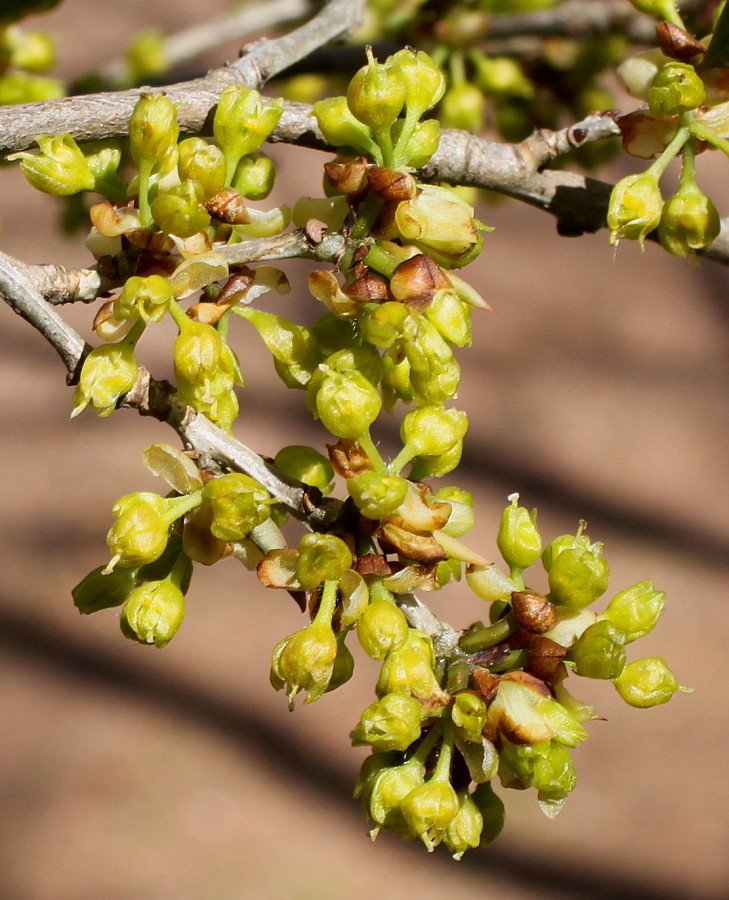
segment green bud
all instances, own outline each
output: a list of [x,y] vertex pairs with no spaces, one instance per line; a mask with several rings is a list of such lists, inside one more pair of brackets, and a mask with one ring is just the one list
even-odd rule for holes
[[486,706],[482,699],[476,695],[466,692],[461,692],[455,695],[452,711],[452,721],[457,728],[461,729],[466,740],[475,741],[480,741],[486,720]]
[[454,290],[441,290],[436,293],[432,301],[425,311],[424,315],[438,330],[444,339],[457,346],[462,347],[471,344],[471,316],[470,307],[462,301]]
[[401,812],[413,835],[419,837],[430,852],[442,841],[446,830],[456,817],[460,808],[459,798],[448,781],[432,779],[413,790],[404,798],[400,806]]
[[196,181],[187,180],[157,195],[151,204],[152,216],[163,232],[186,238],[205,230],[210,223],[210,217],[202,202],[204,196],[202,186]]
[[181,589],[168,578],[161,581],[149,581],[138,587],[127,600],[122,610],[121,619],[122,630],[126,635],[144,643],[153,644],[158,647],[163,647],[174,637],[182,622],[184,615],[184,596]]
[[398,750],[404,751],[420,737],[423,708],[417,700],[405,693],[389,693],[366,708],[351,736],[354,744],[369,743],[378,751]]
[[174,343],[173,356],[175,375],[179,383],[183,381],[209,390],[211,379],[218,373],[223,355],[223,341],[216,328],[206,323],[188,320],[189,324],[184,324]]
[[331,369],[325,369],[321,385],[315,396],[316,412],[324,427],[337,437],[356,439],[366,433],[379,414],[382,404],[380,396],[376,389],[364,375],[357,371],[341,373]]
[[664,64],[653,79],[651,86],[648,90],[648,102],[650,110],[657,115],[669,115],[680,114],[696,108],[704,102],[706,95],[704,85],[694,67],[688,64],[671,60]]
[[484,95],[476,85],[462,81],[451,86],[444,96],[439,109],[441,119],[445,127],[463,129],[467,131],[476,132],[480,131],[484,124],[486,101]]
[[233,181],[232,187],[244,197],[251,200],[258,201],[266,198],[273,188],[275,177],[275,167],[271,158],[261,152],[260,154],[244,156],[238,164]]
[[570,649],[567,658],[573,663],[575,672],[582,676],[601,679],[614,679],[619,676],[625,664],[625,653],[623,649],[626,639],[624,632],[607,620],[601,620],[588,627]]
[[478,597],[489,602],[493,602],[509,599],[512,592],[518,589],[517,585],[494,565],[483,566],[469,565],[466,571],[466,579],[470,588]]
[[8,105],[35,102],[63,97],[65,93],[64,84],[56,79],[41,77],[20,72],[0,74],[0,105]]
[[479,245],[479,234],[473,218],[473,208],[465,202],[451,189],[433,185],[423,185],[415,199],[400,203],[395,212],[395,223],[400,235],[404,240],[412,242],[425,252],[433,251],[447,259],[436,258],[441,264],[452,265],[463,264],[467,255]]
[[409,481],[398,476],[390,475],[382,475],[373,471],[366,471],[361,474],[347,480],[347,489],[354,502],[361,514],[370,519],[379,520],[395,513],[404,500],[408,490]]
[[240,85],[230,85],[223,90],[220,96],[213,121],[213,132],[217,143],[223,152],[227,165],[226,183],[231,184],[241,158],[254,152],[268,137],[280,119],[283,108],[281,99],[264,105],[260,93]]
[[[439,146],[441,130],[439,121],[435,119],[427,119],[417,123],[412,135],[403,151],[403,163],[415,169],[425,166]],[[392,129],[393,139],[397,142],[404,124],[404,120],[397,120]]]
[[325,495],[331,491],[331,483],[334,477],[334,470],[329,460],[320,453],[311,447],[299,445],[291,445],[281,449],[277,454],[274,460],[274,466],[285,474],[306,484],[318,488]]
[[203,194],[206,199],[218,193],[225,186],[226,167],[225,158],[221,149],[200,137],[191,137],[180,142],[178,168],[181,181],[193,180],[201,186]]
[[535,94],[535,84],[526,76],[522,67],[518,62],[510,57],[485,56],[481,53],[474,53],[470,57],[475,66],[475,82],[484,94],[492,96],[505,96],[511,98],[517,97],[530,100]]
[[490,780],[479,785],[471,796],[481,814],[483,822],[480,842],[480,846],[486,848],[497,838],[503,829],[505,818],[505,808],[503,803],[493,790]]
[[719,234],[721,226],[719,214],[711,199],[694,184],[681,184],[678,191],[666,201],[658,228],[659,241],[666,250],[674,255],[685,257],[709,246]]
[[665,601],[665,592],[655,590],[652,581],[644,580],[616,594],[599,618],[607,620],[625,633],[625,642],[629,643],[646,635],[654,628],[663,609]]
[[427,53],[407,47],[390,56],[387,61],[386,66],[396,65],[405,84],[407,110],[409,115],[418,118],[437,104],[444,94],[446,86],[445,76]]
[[93,349],[84,360],[79,381],[73,396],[74,407],[71,417],[76,417],[90,404],[102,417],[107,416],[114,410],[119,399],[132,388],[137,379],[138,369],[134,354],[134,348],[131,343],[123,341],[119,343],[106,344]]
[[413,318],[405,304],[394,301],[386,301],[366,311],[360,318],[360,322],[365,340],[377,347],[386,349],[391,347],[402,338],[406,321]]
[[155,28],[146,28],[137,34],[127,49],[125,54],[128,72],[126,77],[130,83],[142,83],[162,74],[166,71],[168,65],[165,47],[165,38],[163,32]]
[[466,790],[458,792],[459,810],[456,816],[446,828],[443,834],[443,842],[458,861],[468,849],[478,847],[480,843],[483,825],[483,817],[477,805]]
[[328,143],[336,147],[350,147],[377,159],[380,157],[380,152],[372,137],[370,129],[364,125],[352,114],[347,103],[347,98],[340,96],[317,101],[313,105],[313,111],[320,129]]
[[310,533],[302,536],[298,545],[298,555],[296,563],[296,574],[303,590],[311,590],[317,587],[324,581],[339,581],[346,570],[350,568],[353,561],[351,551],[343,540],[331,534],[322,534]]
[[384,660],[377,682],[377,695],[382,696],[392,692],[404,692],[424,700],[431,699],[440,700],[446,697],[441,689],[433,669],[432,649],[429,642],[425,644],[411,633],[406,643],[388,653]]
[[[451,472],[459,465],[462,454],[462,440],[445,453],[438,456],[428,456],[418,457],[414,460],[409,473],[409,478],[414,481],[420,481],[435,477],[441,477]],[[444,531],[448,533],[447,527]]]
[[[468,418],[466,413],[457,409],[447,409],[437,404],[428,404],[415,408],[406,414],[400,427],[400,436],[405,447],[398,456],[398,463],[405,459],[417,456],[440,456],[452,450],[462,442],[468,427]],[[398,467],[394,462],[393,467]]]
[[172,296],[172,290],[168,280],[158,274],[146,277],[132,276],[126,281],[120,294],[114,303],[113,314],[119,320],[141,318],[147,323],[161,321],[169,309]]
[[152,492],[139,492],[123,496],[113,505],[112,512],[117,518],[107,535],[107,543],[113,560],[106,570],[111,572],[117,563],[123,567],[133,567],[153,562],[161,556],[167,545],[169,524],[168,506],[164,498]]
[[129,124],[129,138],[132,157],[140,168],[144,167],[149,171],[160,171],[166,168],[171,150],[176,149],[179,132],[175,108],[171,100],[162,93],[142,95],[135,105]]
[[338,643],[330,624],[314,622],[280,642],[274,650],[272,661],[272,683],[278,689],[286,685],[291,707],[295,696],[301,689],[309,692],[305,703],[314,702],[326,691],[332,677],[338,652]]
[[357,622],[357,637],[366,654],[373,659],[382,659],[390,652],[403,646],[409,638],[409,627],[404,613],[389,597],[387,592],[383,590],[375,591],[373,583],[371,600],[360,616]]
[[234,311],[243,318],[247,319],[256,329],[272,355],[277,373],[287,387],[294,388],[304,388],[309,383],[319,361],[317,349],[309,329],[293,323],[282,317],[249,307],[237,307]]
[[83,153],[70,134],[53,135],[40,135],[35,138],[41,152],[37,154],[22,152],[7,156],[8,160],[21,159],[20,167],[28,182],[38,190],[52,195],[67,196],[86,190],[94,190],[95,178]]
[[663,201],[657,179],[649,171],[639,174],[625,177],[616,184],[611,195],[607,217],[607,223],[610,230],[610,242],[616,245],[620,239],[638,240],[643,248],[645,237],[659,225],[663,207]]
[[689,690],[679,685],[666,663],[661,658],[654,657],[639,659],[627,664],[619,675],[613,682],[622,699],[631,706],[638,708],[647,708],[668,702],[675,692]]
[[371,833],[374,839],[382,826],[394,833],[406,836],[412,836],[408,825],[403,817],[401,810],[402,801],[418,786],[423,783],[422,766],[407,763],[399,766],[383,767],[373,776],[369,785],[369,798],[362,797],[367,800],[365,814],[376,824]]
[[499,530],[497,536],[497,545],[502,556],[511,569],[524,570],[538,560],[542,549],[542,543],[536,524],[536,510],[529,511],[525,508],[518,506],[519,494],[512,494],[509,498],[511,502],[502,513]]
[[203,493],[204,499],[210,503],[212,508],[212,520],[210,530],[215,537],[225,541],[237,541],[243,539],[254,528],[270,518],[270,506],[273,501],[264,487],[248,475],[233,472],[211,480],[204,486]]
[[54,41],[49,34],[39,31],[23,30],[14,28],[8,30],[4,36],[10,46],[10,65],[34,73],[41,74],[49,70],[55,61]]
[[347,104],[354,117],[370,128],[376,133],[389,128],[398,117],[404,106],[408,95],[406,80],[398,65],[394,64],[387,65],[378,63],[374,58],[371,47],[367,47],[368,63],[357,72],[350,81],[347,91]]
[[609,571],[607,563],[602,556],[602,543],[590,543],[587,536],[581,534],[581,527],[576,535],[563,535],[553,540],[547,547],[542,556],[543,565],[547,571],[550,589],[549,598],[551,602],[575,609],[580,609],[589,605],[604,593],[609,583]]
[[103,574],[103,567],[97,567],[72,589],[72,595],[74,604],[81,614],[89,614],[101,610],[119,606],[125,602],[137,585],[138,568],[122,568],[116,569],[108,574]]
[[473,504],[473,498],[470,492],[456,486],[448,486],[438,489],[434,494],[435,498],[448,502],[451,506],[451,513],[447,523],[441,530],[451,537],[459,537],[471,530],[475,523],[475,518]]

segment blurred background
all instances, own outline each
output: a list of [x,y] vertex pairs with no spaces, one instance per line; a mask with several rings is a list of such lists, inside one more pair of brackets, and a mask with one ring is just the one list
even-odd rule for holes
[[[462,862],[384,834],[372,845],[351,792],[364,751],[349,747],[348,733],[372,698],[377,665],[362,659],[349,685],[292,714],[268,683],[270,652],[276,642],[305,623],[285,592],[264,592],[234,560],[195,573],[185,624],[164,651],[131,643],[120,635],[116,610],[81,618],[71,603],[71,588],[105,557],[112,502],[129,491],[158,488],[140,464],[144,447],[174,437],[128,410],[103,421],[88,413],[70,423],[71,395],[55,353],[4,305],[0,311],[0,453],[0,543],[3,561],[0,585],[0,872],[8,900],[239,900],[364,900],[375,895],[406,898],[612,898],[704,900],[729,896],[727,577],[729,573],[726,446],[729,325],[728,270],[710,262],[695,268],[653,246],[610,248],[606,234],[560,239],[550,217],[510,202],[481,208],[480,217],[494,227],[480,261],[465,273],[496,309],[475,317],[475,347],[459,353],[463,374],[459,403],[471,416],[465,459],[456,481],[475,493],[479,532],[468,541],[489,557],[506,495],[518,490],[525,505],[538,507],[542,532],[548,539],[588,520],[591,538],[604,541],[614,592],[647,577],[669,594],[666,611],[656,631],[641,641],[634,656],[663,655],[692,694],[677,694],[669,705],[642,712],[626,707],[609,684],[582,680],[573,688],[606,719],[589,724],[590,739],[573,754],[580,783],[554,822],[541,815],[532,792],[507,792],[507,828],[492,849],[469,852]],[[74,77],[107,63],[143,25],[174,31],[226,8],[224,0],[168,0],[164,4],[64,0],[55,12],[32,21],[58,38],[59,75]],[[303,410],[302,395],[284,389],[259,341],[241,329],[236,344],[246,381],[236,433],[246,444],[270,456],[286,442],[322,446],[327,435]],[[63,238],[55,228],[57,205],[29,188],[14,167],[0,170],[0,248],[26,261],[84,265],[91,261],[81,237]],[[319,192],[323,155],[273,148],[281,175],[271,204]],[[459,627],[485,615],[481,603],[458,584],[431,599],[434,612]],[[308,322],[319,312],[304,288],[296,288],[266,308]],[[713,178],[715,203],[726,216],[726,159],[700,159],[700,172]],[[153,374],[165,375],[171,335],[141,346]],[[199,71],[237,55],[233,45],[194,62]],[[77,307],[68,317],[88,337],[91,311]],[[385,447],[394,446],[395,424],[379,433]],[[604,177],[613,179],[631,170],[615,165]]]

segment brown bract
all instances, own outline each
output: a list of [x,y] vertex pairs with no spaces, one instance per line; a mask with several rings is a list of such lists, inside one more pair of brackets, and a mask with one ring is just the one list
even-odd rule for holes
[[352,478],[372,469],[372,464],[364,450],[356,440],[346,438],[342,438],[335,444],[326,444],[329,458],[337,474],[345,478]]
[[525,590],[512,592],[511,601],[514,612],[518,621],[526,630],[535,634],[542,634],[554,626],[558,620],[558,614],[556,608],[545,596],[535,592]]
[[250,217],[243,198],[236,190],[227,186],[211,197],[204,201],[205,210],[214,218],[224,223],[241,225],[250,223]]
[[693,57],[706,52],[707,48],[703,43],[694,37],[687,31],[672,23],[665,21],[656,25],[656,36],[661,50],[664,55],[677,60],[687,60]]

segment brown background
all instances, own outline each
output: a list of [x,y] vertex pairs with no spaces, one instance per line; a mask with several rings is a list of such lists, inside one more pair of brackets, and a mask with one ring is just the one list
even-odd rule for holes
[[[376,665],[362,660],[353,684],[291,715],[267,682],[270,650],[280,638],[303,624],[288,596],[262,592],[233,560],[196,574],[182,631],[164,652],[133,644],[120,637],[114,611],[82,619],[71,605],[70,588],[103,560],[111,504],[124,492],[157,487],[140,465],[143,447],[173,437],[127,411],[102,421],[89,413],[69,424],[70,392],[54,353],[5,307],[0,314],[1,493],[0,672],[0,808],[2,895],[13,900],[233,900],[250,897],[272,900],[475,897],[717,898],[727,896],[729,869],[727,810],[727,535],[727,270],[710,263],[695,268],[654,248],[610,247],[605,234],[571,240],[557,238],[552,221],[537,211],[501,203],[480,212],[496,229],[469,275],[497,310],[477,317],[475,347],[460,354],[464,372],[460,402],[472,421],[460,483],[476,492],[479,530],[471,542],[490,555],[498,512],[512,490],[540,509],[540,524],[548,537],[572,529],[580,516],[589,519],[591,537],[604,540],[616,590],[649,576],[668,593],[668,607],[656,632],[639,643],[633,655],[664,655],[694,693],[647,712],[622,705],[609,684],[580,682],[575,688],[609,720],[590,724],[590,739],[574,753],[580,784],[556,822],[542,817],[532,793],[509,792],[506,833],[492,850],[472,852],[460,863],[384,835],[372,846],[350,793],[362,751],[349,749],[347,733],[371,698]],[[138,28],[151,23],[171,31],[200,19],[200,5],[186,0],[117,3],[67,0],[41,23],[59,38],[61,72],[76,75],[104,62]],[[324,432],[278,382],[259,343],[240,327],[237,345],[247,383],[237,435],[264,454],[290,442],[324,443]],[[15,170],[0,171],[1,248],[29,262],[87,263],[82,239],[65,240],[52,229],[56,206],[28,188]],[[279,202],[319,192],[321,156],[280,152]],[[483,607],[461,586],[435,597],[434,611],[459,626],[483,615]],[[315,303],[300,286],[267,307],[305,321],[317,314]],[[710,173],[719,210],[726,215],[726,160],[701,158],[701,172]],[[153,373],[164,374],[170,334],[142,347]],[[69,315],[88,335],[89,310],[75,308]],[[204,8],[211,15],[226,4],[212,0]],[[391,448],[394,424],[379,436]],[[235,56],[229,47],[206,63]]]

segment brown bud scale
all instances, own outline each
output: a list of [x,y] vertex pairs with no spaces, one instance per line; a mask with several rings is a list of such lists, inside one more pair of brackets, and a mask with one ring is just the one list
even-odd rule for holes
[[204,202],[205,209],[212,217],[227,224],[250,224],[250,218],[243,197],[230,186],[222,189]]
[[551,629],[558,622],[558,613],[554,605],[544,596],[535,592],[525,590],[511,592],[511,603],[518,621],[526,630],[535,634],[541,634]]

